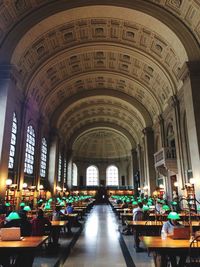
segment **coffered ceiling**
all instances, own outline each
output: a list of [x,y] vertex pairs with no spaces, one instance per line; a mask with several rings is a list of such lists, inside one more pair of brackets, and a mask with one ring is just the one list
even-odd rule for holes
[[[42,114],[48,119],[52,127],[58,128],[66,143],[82,154],[90,139],[91,145],[87,147],[94,148],[96,143],[100,146],[96,151],[96,158],[100,155],[105,156],[105,149],[103,144],[108,144],[112,151],[111,155],[126,154],[141,141],[143,128],[152,126],[168,104],[169,98],[178,92],[182,84],[178,77],[179,71],[186,61],[199,59],[200,21],[200,3],[196,0],[183,1],[179,0],[153,0],[145,1],[141,0],[129,1],[125,0],[109,1],[70,1],[62,0],[58,1],[42,0],[1,0],[0,5],[0,63],[14,65],[20,77],[21,82],[20,87],[25,97],[31,100]],[[91,148],[87,155],[95,155]]]

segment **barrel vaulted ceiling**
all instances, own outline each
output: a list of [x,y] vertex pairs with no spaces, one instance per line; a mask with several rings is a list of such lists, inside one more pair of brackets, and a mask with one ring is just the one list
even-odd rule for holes
[[178,92],[182,84],[178,77],[179,71],[186,61],[199,59],[200,25],[200,2],[196,0],[183,1],[179,0],[141,0],[129,1],[125,0],[109,1],[104,1],[31,0],[1,0],[0,5],[0,63],[14,65],[20,77],[21,82],[20,87],[25,97],[31,100],[42,114],[48,119],[52,127],[57,127],[66,141],[82,155],[87,143],[91,144],[87,156],[95,154],[91,151],[96,145],[96,157],[105,155],[105,143],[111,148],[110,155],[128,155],[127,151],[136,146],[140,141],[143,129],[152,125],[167,106],[170,97]]

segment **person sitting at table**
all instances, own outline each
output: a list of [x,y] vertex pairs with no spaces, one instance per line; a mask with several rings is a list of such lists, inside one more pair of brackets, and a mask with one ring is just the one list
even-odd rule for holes
[[50,231],[51,225],[51,223],[49,219],[45,217],[44,218],[44,213],[42,209],[39,209],[38,212],[37,217],[31,220],[32,228],[32,236],[41,236],[45,235],[47,231]]
[[[184,227],[177,221],[180,220],[180,215],[175,212],[170,212],[167,218],[168,218],[168,221],[167,221],[163,224],[161,233],[164,232],[165,232],[167,236],[172,236],[174,232],[174,228],[177,227]],[[182,255],[179,259],[179,260],[178,264],[177,261],[176,256],[170,256],[169,258],[172,267],[180,267],[185,266],[186,259],[186,255]]]
[[122,209],[127,208],[128,208],[128,204],[125,199],[123,203],[121,206]]
[[59,206],[55,206],[55,209],[52,214],[52,221],[59,221],[63,218],[64,214],[65,213],[61,212],[61,207]]
[[[72,226],[73,218],[69,217],[67,218],[68,222],[66,226],[67,226],[68,234],[72,234],[71,227],[72,229]],[[74,208],[73,208],[71,203],[68,203],[66,210],[66,215],[72,214],[74,210]]]
[[[142,207],[143,209],[143,204],[142,202],[138,202],[138,206],[137,207],[133,209],[133,221],[139,221],[143,220],[144,214],[143,210]],[[134,235],[135,246],[136,252],[142,252],[145,250],[139,246],[140,243],[139,234],[138,232],[135,232]]]
[[180,220],[180,216],[175,212],[170,212],[167,218],[168,218],[168,221],[165,222],[162,227],[162,231],[164,231],[167,235],[168,236],[172,236],[174,231],[174,227],[181,226],[179,222],[176,220]]
[[66,214],[72,214],[74,210],[74,209],[71,203],[68,203],[68,204],[65,211]]

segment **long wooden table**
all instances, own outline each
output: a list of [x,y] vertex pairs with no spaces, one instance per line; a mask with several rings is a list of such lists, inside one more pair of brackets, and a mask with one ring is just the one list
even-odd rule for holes
[[[168,237],[164,240],[162,240],[160,236],[144,236],[141,238],[144,244],[147,248],[149,252],[155,252],[155,255],[160,255],[161,261],[160,259],[159,266],[162,267],[167,267],[167,262],[168,262],[170,258],[179,256],[180,257],[184,257],[184,259],[188,256],[190,245],[190,240],[175,240],[169,237]],[[173,267],[179,266],[183,266],[185,265],[180,265],[172,263]],[[154,266],[158,266],[158,261],[156,265]]]
[[[34,236],[29,237],[25,237],[18,241],[0,241],[0,263],[2,259],[6,260],[8,259],[9,261],[9,257],[16,254],[18,255],[17,260],[16,267],[23,267],[21,266],[31,267],[34,260],[35,253],[38,248],[47,240],[48,236]],[[5,265],[6,267],[6,262]]]

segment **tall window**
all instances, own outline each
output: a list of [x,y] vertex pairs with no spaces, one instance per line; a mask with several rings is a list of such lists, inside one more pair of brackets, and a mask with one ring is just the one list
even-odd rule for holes
[[10,147],[9,158],[8,167],[9,169],[13,169],[14,168],[15,154],[16,148],[17,132],[17,120],[16,115],[17,114],[13,113],[13,119],[12,123],[11,138]]
[[28,174],[33,174],[34,161],[35,145],[35,133],[33,128],[31,125],[27,127],[26,147],[25,154],[25,161],[24,172]]
[[91,166],[87,168],[86,179],[86,185],[89,186],[98,186],[98,179],[99,181],[98,168],[95,166]]
[[47,160],[47,143],[45,138],[42,138],[41,154],[40,165],[40,176],[44,178],[46,177]]
[[62,158],[61,154],[59,154],[59,158],[58,171],[58,182],[61,182],[61,178],[62,168]]
[[106,182],[107,186],[118,186],[119,184],[119,179],[118,168],[116,166],[112,165],[108,167],[106,171]]
[[64,169],[63,173],[64,183],[66,183],[67,173],[67,162],[65,158],[64,160]]
[[78,171],[77,167],[75,163],[73,163],[73,177],[72,184],[73,186],[77,186],[77,179]]

